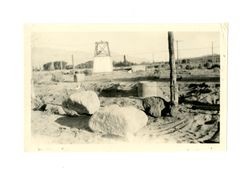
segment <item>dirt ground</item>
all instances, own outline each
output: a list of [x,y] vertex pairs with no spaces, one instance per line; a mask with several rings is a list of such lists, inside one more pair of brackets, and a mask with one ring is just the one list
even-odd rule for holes
[[[184,102],[179,105],[177,116],[175,117],[164,116],[160,118],[156,118],[149,116],[148,124],[137,133],[127,138],[123,138],[115,136],[108,136],[92,132],[88,126],[89,116],[70,117],[51,110],[31,110],[31,131],[32,137],[38,141],[44,141],[47,143],[77,144],[84,143],[107,143],[128,142],[175,143],[219,143],[220,120],[219,109],[219,86],[218,75],[211,70],[210,74],[213,78],[206,76],[209,74],[198,75],[197,71],[193,71],[181,77],[190,77],[183,80],[178,81],[180,96],[187,97]],[[139,72],[141,73],[115,72],[111,74],[99,74],[86,76],[79,74],[78,76],[79,82],[74,83],[72,75],[63,75],[64,82],[57,82],[51,81],[51,72],[35,72],[33,75],[34,86],[33,88],[36,100],[42,101],[45,105],[61,106],[62,102],[69,95],[75,92],[86,90],[94,90],[98,95],[102,106],[113,104],[117,104],[120,106],[127,106],[132,105],[143,111],[142,100],[138,95],[138,82],[142,80],[156,81],[160,91],[163,96],[169,97],[169,84],[166,80],[166,73],[156,76],[152,73]],[[205,82],[210,90],[208,94],[188,95],[191,87]],[[210,100],[207,104],[202,101],[198,103],[197,98],[206,100],[208,95]],[[214,81],[205,81],[211,79]],[[215,98],[211,100],[211,97]]]

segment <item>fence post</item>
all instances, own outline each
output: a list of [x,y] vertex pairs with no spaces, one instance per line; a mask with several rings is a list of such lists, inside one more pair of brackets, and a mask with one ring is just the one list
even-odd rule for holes
[[77,80],[77,76],[75,70],[74,60],[74,56],[72,54],[72,60],[73,72],[73,76],[74,82],[75,82],[79,81]]

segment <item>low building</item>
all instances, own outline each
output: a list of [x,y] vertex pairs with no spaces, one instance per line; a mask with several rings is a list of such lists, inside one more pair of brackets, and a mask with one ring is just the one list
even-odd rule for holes
[[97,56],[99,57],[94,57],[93,68],[93,73],[101,73],[112,72],[113,70],[113,65],[112,58],[109,56]]

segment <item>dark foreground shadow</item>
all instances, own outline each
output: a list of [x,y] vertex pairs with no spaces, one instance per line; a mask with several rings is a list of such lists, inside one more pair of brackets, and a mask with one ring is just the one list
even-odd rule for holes
[[84,116],[74,117],[70,117],[66,116],[59,118],[54,122],[56,122],[61,125],[62,125],[72,128],[82,129],[92,132],[88,125],[90,117],[91,116],[85,115]]
[[138,93],[137,88],[136,88],[129,90],[123,90],[112,88],[108,88],[110,89],[105,89],[101,91],[99,95],[103,97],[131,97],[129,96],[137,97],[138,95]]
[[131,97],[129,96],[137,97],[138,95],[138,88],[136,84],[131,86],[132,87],[126,87],[128,88],[120,86],[120,84],[115,84],[110,87],[103,89],[100,91],[99,96],[106,97]]
[[210,140],[205,140],[204,143],[220,143],[217,138],[219,138],[220,132],[220,123],[219,121],[217,125],[218,127],[218,128],[214,135],[213,134],[212,138],[208,139]]
[[[182,82],[205,82],[203,81],[208,82],[220,82],[220,77],[216,76],[214,77],[198,76],[191,76],[189,77],[179,77],[178,76],[177,81]],[[133,78],[120,78],[114,79],[112,80],[121,81],[150,81],[167,82],[171,81],[170,80],[170,78],[166,78],[152,77],[137,77]]]
[[216,111],[220,111],[220,105],[218,104],[213,104],[203,103],[198,101],[194,101],[188,100],[179,99],[179,103],[184,104],[188,104],[192,106],[191,108],[194,110],[203,110]]
[[220,111],[220,105],[218,104],[211,104],[199,102],[197,101],[186,100],[181,103],[192,105],[190,106],[192,106],[192,109],[197,110],[195,109],[206,110],[211,110]]

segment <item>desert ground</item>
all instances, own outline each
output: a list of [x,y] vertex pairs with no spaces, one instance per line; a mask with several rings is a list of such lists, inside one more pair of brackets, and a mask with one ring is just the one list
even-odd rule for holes
[[[177,71],[178,75],[179,103],[178,109],[174,117],[168,115],[159,117],[155,117],[148,115],[148,120],[147,125],[134,134],[127,137],[123,137],[93,132],[88,125],[91,115],[85,115],[72,117],[67,115],[63,110],[62,103],[69,95],[74,93],[88,90],[92,90],[98,95],[101,107],[113,104],[121,106],[133,106],[143,111],[145,110],[142,104],[143,97],[138,97],[138,86],[141,81],[156,82],[158,94],[168,102],[170,95],[169,88],[169,71],[162,70],[157,72],[153,71],[130,72],[126,71],[115,71],[111,73],[88,74],[77,74],[78,82],[73,82],[73,75],[69,73],[64,73],[60,70],[54,71],[38,71],[32,73],[32,78],[33,86],[32,88],[33,94],[31,102],[32,106],[31,113],[31,132],[32,138],[38,141],[49,143],[70,144],[97,143],[139,142],[152,143],[219,143],[220,123],[220,83],[219,70],[205,69],[197,69],[187,70],[181,69]],[[54,80],[57,73],[62,80]]]

